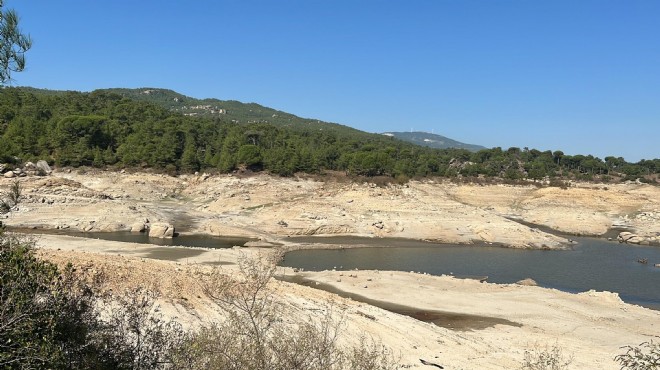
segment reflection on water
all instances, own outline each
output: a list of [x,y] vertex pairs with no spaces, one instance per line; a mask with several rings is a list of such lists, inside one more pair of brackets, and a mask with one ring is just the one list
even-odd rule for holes
[[[488,276],[488,282],[511,283],[527,278],[532,278],[541,286],[572,292],[592,290],[618,292],[624,301],[660,309],[660,269],[653,265],[660,262],[660,248],[635,246],[591,238],[576,238],[578,244],[568,251],[524,250],[495,247],[458,246],[413,242],[409,248],[397,241],[398,247],[330,250],[303,250],[287,253],[282,265],[310,270],[343,269],[374,269],[424,272],[435,275],[450,274],[457,276]],[[648,258],[648,264],[641,264],[636,261],[640,259]],[[381,245],[389,245],[387,240],[380,239]],[[347,240],[341,240],[345,245]]]

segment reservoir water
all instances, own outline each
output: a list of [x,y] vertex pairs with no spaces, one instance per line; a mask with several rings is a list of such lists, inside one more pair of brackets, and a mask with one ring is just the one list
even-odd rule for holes
[[167,246],[201,247],[208,248],[230,248],[237,245],[241,246],[247,242],[255,239],[239,237],[230,237],[190,234],[181,234],[174,238],[157,238],[149,237],[147,233],[125,232],[84,232],[72,230],[28,229],[9,228],[8,230],[22,233],[35,234],[63,235],[95,239],[114,241]]
[[[660,247],[628,245],[595,238],[576,238],[577,244],[570,250],[557,251],[545,250],[527,250],[488,246],[474,246],[437,244],[413,240],[347,237],[300,237],[288,239],[293,242],[351,245],[366,245],[370,248],[319,249],[288,252],[280,265],[316,271],[335,268],[339,270],[366,269],[412,271],[437,275],[453,275],[457,277],[475,277],[488,276],[488,281],[495,283],[512,283],[527,278],[532,278],[541,286],[571,292],[594,290],[617,292],[624,301],[660,310],[660,267],[653,266],[660,263]],[[200,235],[181,235],[172,239],[149,238],[147,234],[124,232],[94,233],[63,230],[28,230],[12,229],[20,232],[70,235],[89,238],[159,245],[216,248],[229,248],[235,245],[242,245],[251,239]],[[168,250],[155,250],[153,258],[166,258]],[[647,264],[638,263],[639,259],[647,259]]]
[[[287,253],[281,265],[316,271],[335,268],[339,270],[366,269],[412,271],[437,275],[452,275],[460,277],[488,276],[488,282],[499,283],[512,283],[527,278],[532,278],[541,286],[571,292],[594,290],[617,292],[624,301],[660,310],[660,267],[653,266],[660,263],[660,247],[636,246],[592,238],[577,238],[572,250],[559,251],[543,250],[526,250],[484,246],[464,246],[437,244],[403,240],[371,239],[368,244],[380,243],[383,247],[312,250],[300,250]],[[317,242],[350,244],[350,238],[325,238]],[[638,263],[638,259],[647,259],[647,264]],[[353,240],[353,244],[363,244],[358,240]]]

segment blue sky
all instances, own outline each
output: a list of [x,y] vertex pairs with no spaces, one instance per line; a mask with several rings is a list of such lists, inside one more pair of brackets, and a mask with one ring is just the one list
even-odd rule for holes
[[262,0],[208,1],[102,0],[7,0],[4,5],[19,12],[22,29],[35,40],[27,56],[28,70],[14,75],[14,85],[84,91],[112,87],[163,87],[197,98],[213,97],[257,103],[299,115],[345,124],[366,131],[432,131],[461,141],[492,147],[524,147],[564,151],[568,154],[616,155],[631,161],[660,157],[660,1],[610,0],[480,0]]

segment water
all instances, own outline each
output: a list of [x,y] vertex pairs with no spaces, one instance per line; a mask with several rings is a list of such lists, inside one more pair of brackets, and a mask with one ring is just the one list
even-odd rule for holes
[[[435,275],[452,274],[458,277],[489,276],[487,281],[497,283],[512,283],[527,278],[532,278],[541,286],[571,292],[580,292],[592,289],[617,292],[624,301],[660,310],[660,268],[653,265],[660,262],[660,248],[628,245],[594,238],[577,238],[572,251],[526,250],[480,246],[463,246],[410,242],[407,247],[405,241],[397,240],[393,242],[399,246],[384,248],[365,248],[330,250],[303,250],[287,253],[282,265],[310,270],[323,270],[335,268],[345,270],[356,269],[370,269],[424,272]],[[379,241],[384,246],[389,244],[387,240],[373,238],[371,243]],[[648,264],[637,263],[638,258],[648,258]],[[342,238],[341,244],[349,244],[347,238]],[[338,241],[325,240],[330,243]]]
[[196,235],[182,234],[173,238],[157,238],[149,237],[147,233],[121,232],[82,232],[70,230],[10,229],[12,231],[36,234],[42,233],[45,234],[64,235],[114,241],[156,245],[163,246],[180,246],[191,247],[218,248],[230,248],[234,246],[243,246],[246,242],[255,240],[255,239],[236,237],[226,237],[206,235]]
[[[293,242],[306,243],[322,242],[327,244],[364,245],[372,247],[329,250],[303,250],[287,253],[282,265],[310,270],[343,269],[370,269],[424,272],[435,275],[450,274],[459,277],[489,276],[487,281],[497,283],[512,283],[527,278],[532,278],[541,286],[571,292],[580,292],[592,289],[617,292],[625,301],[660,310],[660,268],[653,265],[660,262],[660,247],[635,246],[591,238],[575,238],[578,243],[569,251],[525,250],[483,246],[458,246],[403,239],[388,239],[345,237],[322,238],[316,237],[289,238]],[[100,233],[63,230],[15,230],[14,231],[68,235],[106,240],[168,246],[204,247],[209,248],[229,248],[235,245],[242,245],[252,239],[201,235],[183,235],[170,239],[149,238],[146,233],[114,232]],[[157,247],[154,251],[154,257],[174,252]],[[648,259],[648,264],[639,264],[637,259]]]

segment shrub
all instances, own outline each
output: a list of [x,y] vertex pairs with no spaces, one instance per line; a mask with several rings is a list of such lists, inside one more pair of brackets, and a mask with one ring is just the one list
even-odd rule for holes
[[626,350],[626,353],[615,356],[615,360],[620,364],[622,369],[639,370],[653,370],[660,369],[660,343],[651,341],[642,343],[638,346],[629,346],[621,347]]
[[564,356],[562,348],[555,343],[552,347],[545,346],[543,347],[536,345],[531,349],[525,349],[523,363],[521,367],[522,370],[556,370],[567,369],[573,360],[572,356],[566,357]]
[[160,369],[168,366],[168,355],[182,335],[176,323],[165,321],[155,312],[154,295],[139,289],[127,292],[117,297],[95,295],[95,286],[84,282],[70,264],[61,272],[54,264],[35,258],[33,240],[0,233],[0,369],[56,368],[75,369]]
[[156,369],[167,368],[172,364],[171,355],[176,347],[180,345],[183,335],[180,324],[172,320],[165,320],[160,312],[156,300],[158,296],[155,292],[140,288],[133,288],[116,295],[108,294],[100,298],[105,308],[104,314],[97,317],[97,329],[88,340],[97,349],[99,356],[98,362],[109,368],[116,369]]
[[91,292],[79,285],[69,265],[62,274],[55,265],[38,259],[33,255],[33,240],[2,234],[0,238],[0,323],[0,367],[9,369],[18,368],[82,368],[83,359],[87,356],[87,349],[84,345],[89,328],[87,324],[93,315]]
[[340,346],[338,342],[343,315],[333,312],[334,306],[329,303],[323,310],[321,317],[307,316],[301,317],[292,312],[287,312],[285,305],[277,299],[272,282],[277,262],[266,258],[248,259],[244,257],[239,260],[239,276],[226,276],[218,270],[204,283],[206,294],[212,298],[226,314],[224,322],[211,324],[188,336],[185,343],[175,355],[175,367],[191,369],[252,369],[256,370],[321,369],[395,369],[396,364],[390,351],[379,343],[363,339],[358,346],[348,347]]

